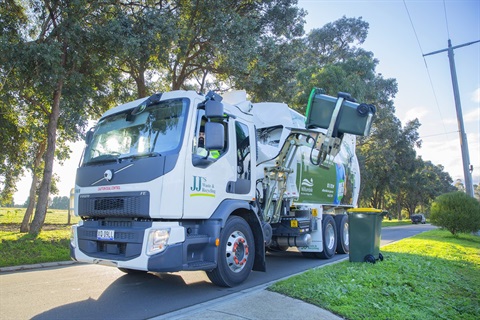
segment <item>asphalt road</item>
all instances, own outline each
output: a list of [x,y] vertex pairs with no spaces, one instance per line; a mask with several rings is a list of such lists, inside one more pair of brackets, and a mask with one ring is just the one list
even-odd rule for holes
[[[164,274],[150,274],[127,275],[114,268],[95,265],[76,264],[68,266],[4,273],[0,274],[0,319],[146,319],[161,315],[187,307],[202,303],[240,291],[274,281],[322,265],[346,258],[349,255],[336,255],[333,259],[327,260],[306,259],[296,250],[267,255],[267,272],[253,272],[244,284],[234,288],[222,288],[212,285],[203,272],[180,272]],[[429,225],[410,225],[406,226],[383,228],[381,246],[435,228]]]

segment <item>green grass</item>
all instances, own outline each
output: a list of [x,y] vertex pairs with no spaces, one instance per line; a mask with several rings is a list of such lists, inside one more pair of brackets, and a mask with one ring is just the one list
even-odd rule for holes
[[405,225],[410,225],[412,224],[411,220],[407,219],[401,220],[395,219],[389,220],[385,218],[382,221],[382,227],[389,227]]
[[480,237],[465,234],[455,238],[448,231],[434,230],[382,247],[381,251],[386,260],[375,264],[342,262],[322,268],[316,269],[274,284],[269,289],[316,305],[348,319],[477,319],[480,312]]
[[[19,233],[20,226],[26,209],[12,208],[0,208],[0,267],[13,266],[27,264],[62,261],[70,260],[69,251],[70,225],[67,224],[68,219],[67,210],[48,210],[46,215],[44,227],[38,237],[34,238],[27,233]],[[78,222],[77,217],[71,216],[71,224]]]
[[[20,225],[23,219],[26,209],[27,208],[0,208],[0,225],[5,226],[18,224]],[[68,211],[64,210],[48,209],[45,220],[45,225],[66,225],[68,221]],[[72,211],[71,218],[71,223],[74,224],[78,222],[79,218],[74,216]]]

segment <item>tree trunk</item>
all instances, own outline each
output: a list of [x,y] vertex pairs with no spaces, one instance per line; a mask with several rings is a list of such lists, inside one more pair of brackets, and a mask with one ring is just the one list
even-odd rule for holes
[[397,192],[395,204],[395,210],[399,219],[400,221],[401,219],[402,205],[403,199],[402,190],[401,192],[400,187]]
[[29,232],[29,225],[30,221],[36,201],[35,202],[36,196],[36,188],[38,181],[38,177],[33,173],[32,181],[29,194],[29,204],[26,211],[22,221],[22,223],[20,227],[20,232],[23,233]]
[[142,98],[147,96],[147,91],[146,87],[145,80],[144,72],[140,71],[137,78],[136,76],[134,79],[137,85],[138,97],[138,98]]
[[20,229],[20,232],[24,233],[29,232],[29,225],[30,221],[36,201],[36,195],[38,180],[37,172],[43,157],[45,150],[45,141],[42,141],[37,151],[32,171],[32,181],[30,189],[29,198],[29,204],[24,216]]
[[45,155],[45,165],[41,185],[39,190],[38,199],[35,212],[35,215],[31,225],[29,233],[36,237],[40,232],[45,220],[49,197],[53,172],[53,166],[55,155],[57,125],[60,112],[60,100],[64,81],[62,77],[57,83],[57,87],[54,93],[52,109],[49,118],[47,130],[47,147]]

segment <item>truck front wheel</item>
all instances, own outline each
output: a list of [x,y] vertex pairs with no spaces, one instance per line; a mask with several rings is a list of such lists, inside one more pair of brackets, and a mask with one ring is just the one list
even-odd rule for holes
[[216,285],[224,287],[231,287],[242,283],[249,275],[252,269],[254,260],[255,253],[254,238],[250,227],[246,221],[240,217],[231,215],[228,219],[220,235],[220,244],[218,248],[218,256],[217,267],[211,271],[207,272],[208,278]]

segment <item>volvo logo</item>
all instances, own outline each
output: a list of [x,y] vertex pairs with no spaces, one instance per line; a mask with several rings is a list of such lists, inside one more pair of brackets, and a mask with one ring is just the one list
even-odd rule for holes
[[91,184],[92,186],[97,184],[103,181],[103,180],[110,181],[113,179],[114,175],[133,166],[134,164],[132,163],[130,164],[117,170],[109,169],[104,172],[103,177],[103,178],[97,180]]
[[113,177],[114,173],[113,171],[109,169],[110,170],[106,170],[104,173],[104,179],[108,181],[111,181]]

